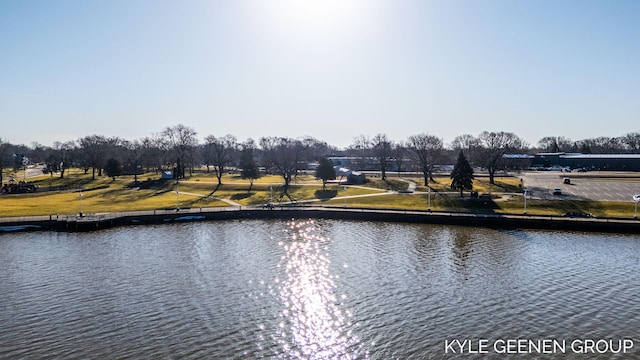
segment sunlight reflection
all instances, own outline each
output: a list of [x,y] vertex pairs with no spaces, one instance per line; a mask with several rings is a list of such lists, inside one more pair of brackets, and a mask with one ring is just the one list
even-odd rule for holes
[[362,357],[364,354],[358,354],[357,340],[351,332],[351,311],[341,309],[345,295],[336,296],[335,278],[330,271],[330,260],[326,250],[329,240],[318,235],[319,229],[314,221],[293,221],[288,224],[287,237],[291,240],[280,244],[285,251],[279,266],[285,269],[285,279],[277,279],[279,295],[284,307],[280,313],[280,325],[278,331],[278,341],[288,356],[307,358],[347,358]]

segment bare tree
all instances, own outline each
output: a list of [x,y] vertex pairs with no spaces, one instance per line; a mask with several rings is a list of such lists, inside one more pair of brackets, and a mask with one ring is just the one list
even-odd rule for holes
[[175,126],[166,128],[162,133],[163,136],[167,142],[168,147],[173,151],[176,159],[174,177],[178,179],[185,177],[185,167],[188,163],[190,165],[189,170],[193,171],[193,157],[194,151],[198,144],[196,137],[197,133],[193,128],[180,124]]
[[8,151],[9,146],[10,144],[6,141],[0,139],[0,187],[3,183],[3,177],[4,165],[5,157]]
[[289,196],[288,189],[291,181],[297,173],[301,166],[300,162],[303,154],[304,148],[301,142],[290,138],[264,137],[259,140],[262,151],[262,161],[263,165],[283,177],[285,183],[283,194]]
[[495,184],[494,179],[495,173],[499,168],[503,159],[503,155],[510,151],[522,149],[524,145],[524,141],[513,133],[507,132],[491,132],[483,131],[478,138],[482,150],[483,160],[481,163],[487,170],[489,173],[490,184]]
[[606,154],[621,152],[623,147],[622,143],[619,138],[602,136],[602,137],[593,138],[587,139],[582,140],[582,144],[589,149],[589,151],[593,153]]
[[391,158],[393,154],[392,150],[393,146],[392,142],[387,138],[386,134],[377,134],[372,140],[372,148],[373,156],[377,159],[381,173],[382,180],[386,180],[386,172]]
[[628,152],[637,153],[640,151],[640,133],[638,132],[631,132],[626,134],[621,137],[621,141],[624,145]]
[[232,162],[236,156],[238,147],[237,140],[234,136],[230,135],[216,138],[215,136],[210,135],[205,138],[205,148],[209,150],[206,157],[206,163],[214,166],[218,183],[218,188],[222,183],[222,177],[226,169]]
[[316,160],[329,156],[334,153],[338,153],[338,149],[334,147],[329,145],[325,142],[314,138],[309,136],[305,136],[301,141],[301,143],[305,150],[305,154],[304,159],[310,162]]
[[392,157],[395,163],[398,174],[402,171],[408,169],[403,169],[403,166],[405,162],[405,155],[407,154],[408,150],[406,146],[401,142],[399,142],[392,145]]
[[417,135],[409,136],[408,143],[409,148],[414,155],[413,157],[417,163],[424,178],[424,185],[428,187],[428,181],[432,176],[432,172],[437,160],[439,159],[443,151],[443,141],[436,136],[424,134]]
[[56,151],[59,162],[57,169],[60,173],[60,178],[64,178],[64,175],[67,168],[71,166],[72,161],[71,157],[75,148],[75,143],[72,141],[62,143],[56,140],[53,145],[53,149]]
[[573,144],[571,139],[565,137],[559,136],[546,136],[538,141],[538,147],[542,150],[546,152],[554,153],[563,152],[568,152],[572,151]]
[[473,135],[467,134],[462,134],[464,135],[459,135],[454,138],[450,146],[454,150],[467,150],[472,149],[479,146],[479,142],[478,138],[474,137]]
[[[32,142],[30,154],[30,159],[35,163],[42,163],[46,159],[48,150],[48,147],[45,146],[36,142]],[[2,143],[1,140],[0,143]]]
[[148,169],[153,168],[156,173],[164,171],[167,166],[172,166],[173,162],[169,160],[172,156],[169,142],[167,140],[161,133],[156,133],[144,138],[141,141],[143,150],[146,155],[143,160],[143,162]]
[[355,162],[357,169],[352,170],[364,170],[366,166],[366,161],[367,157],[371,156],[371,141],[368,137],[364,135],[359,136],[354,138],[353,143],[347,150],[348,155],[354,157],[358,160]]
[[122,144],[123,148],[127,150],[126,156],[126,163],[128,168],[133,171],[134,177],[134,182],[138,183],[138,172],[141,165],[146,154],[145,143],[145,139],[141,140],[125,141]]
[[[449,147],[453,150],[454,154],[451,155],[455,156],[460,151],[464,151],[465,154],[467,154],[466,158],[470,164],[475,165],[480,161],[478,154],[478,149],[480,148],[479,139],[469,134],[464,134],[455,137],[451,143]],[[457,158],[452,157],[452,161]]]
[[102,176],[102,170],[106,156],[109,142],[107,138],[101,135],[90,135],[78,140],[79,147],[83,155],[82,159],[85,169],[92,168],[92,179],[95,180],[96,170],[98,170],[98,176]]

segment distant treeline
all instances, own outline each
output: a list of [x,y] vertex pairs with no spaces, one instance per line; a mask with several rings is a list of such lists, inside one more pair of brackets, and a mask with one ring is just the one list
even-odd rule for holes
[[30,146],[12,144],[7,141],[0,141],[0,181],[6,180],[7,171],[16,171],[32,164],[43,164],[45,172],[63,177],[67,168],[81,168],[94,176],[101,176],[108,163],[110,167],[120,167],[124,174],[137,174],[143,171],[160,171],[171,170],[179,179],[193,172],[195,168],[205,167],[207,172],[213,171],[220,181],[223,174],[230,168],[241,169],[259,168],[263,171],[281,175],[287,183],[297,171],[323,158],[340,156],[365,159],[374,159],[383,175],[390,169],[401,171],[417,171],[423,173],[426,182],[432,171],[440,165],[455,163],[458,153],[462,151],[472,166],[486,168],[491,176],[499,169],[527,166],[515,159],[504,159],[503,154],[532,154],[540,152],[609,153],[640,153],[640,133],[634,132],[617,137],[600,137],[575,141],[561,136],[548,136],[543,138],[534,146],[528,144],[515,134],[508,132],[483,132],[476,136],[467,134],[459,135],[449,144],[444,144],[442,139],[434,135],[418,134],[399,140],[391,140],[384,134],[378,134],[372,137],[361,135],[354,138],[353,143],[346,148],[340,149],[324,141],[313,138],[264,137],[257,140],[250,139],[240,142],[232,135],[219,136],[207,135],[202,142],[198,139],[196,129],[183,125],[176,125],[147,137],[133,140],[97,135],[89,135],[69,142],[55,142],[52,147],[34,143]]

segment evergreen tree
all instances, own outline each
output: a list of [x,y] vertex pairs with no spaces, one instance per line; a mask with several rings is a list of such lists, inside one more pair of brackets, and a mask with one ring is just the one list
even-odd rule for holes
[[327,181],[336,179],[336,174],[334,168],[333,162],[326,158],[322,158],[319,160],[319,164],[314,175],[318,178],[322,179],[323,183],[323,190],[325,190]]
[[108,160],[104,169],[107,175],[107,176],[111,177],[114,182],[116,177],[121,175],[122,173],[122,167],[118,160],[112,158]]
[[451,189],[460,191],[460,196],[463,197],[463,190],[471,190],[473,187],[473,178],[474,180],[473,170],[469,163],[461,150],[458,155],[457,161],[451,174],[450,177],[452,180],[451,185]]
[[242,179],[249,179],[250,184],[249,191],[250,193],[254,180],[260,178],[260,172],[258,167],[254,159],[253,154],[253,148],[248,146],[243,149],[241,153],[240,164],[240,173]]

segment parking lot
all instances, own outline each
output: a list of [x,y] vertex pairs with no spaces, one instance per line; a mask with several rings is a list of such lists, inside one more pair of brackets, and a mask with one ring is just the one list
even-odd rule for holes
[[[552,171],[533,172],[524,172],[519,175],[523,181],[523,185],[533,199],[553,199],[609,201],[632,201],[633,194],[640,194],[640,173],[610,172],[602,172],[598,171],[584,173]],[[553,195],[554,188],[559,188],[563,195]],[[562,179],[566,177],[570,180],[570,184],[565,184]]]

